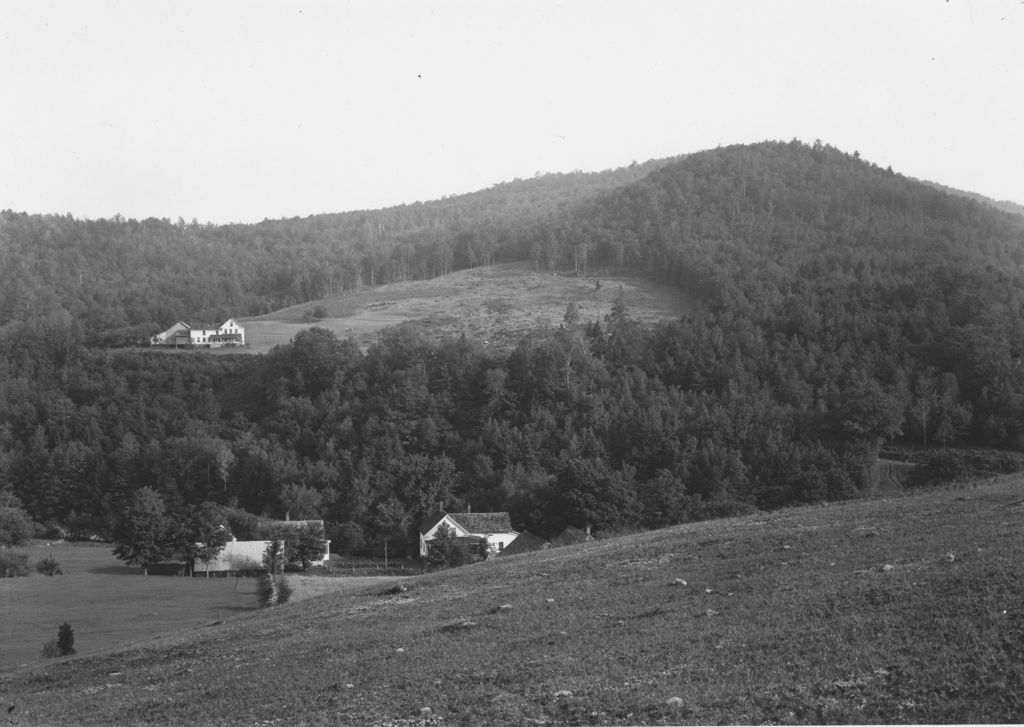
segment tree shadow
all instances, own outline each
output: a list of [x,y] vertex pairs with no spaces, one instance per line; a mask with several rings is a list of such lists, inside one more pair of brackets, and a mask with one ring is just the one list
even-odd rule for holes
[[88,572],[93,574],[112,575],[131,575],[142,576],[141,568],[126,566],[103,566],[99,567],[88,568]]

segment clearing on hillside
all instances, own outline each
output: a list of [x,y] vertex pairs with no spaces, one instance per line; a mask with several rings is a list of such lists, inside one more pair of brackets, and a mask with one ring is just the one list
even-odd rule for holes
[[[265,353],[276,345],[289,342],[297,332],[315,326],[327,328],[341,338],[352,337],[363,349],[373,343],[381,329],[413,321],[432,337],[465,336],[500,347],[511,347],[529,330],[560,325],[569,302],[577,303],[581,322],[602,321],[621,290],[632,317],[646,323],[677,318],[696,309],[697,301],[678,288],[637,277],[615,276],[582,278],[537,272],[531,263],[507,263],[460,271],[435,279],[392,284],[289,307],[266,315],[241,320],[246,329],[247,353]],[[306,321],[306,314],[319,306],[326,314],[320,321]]]

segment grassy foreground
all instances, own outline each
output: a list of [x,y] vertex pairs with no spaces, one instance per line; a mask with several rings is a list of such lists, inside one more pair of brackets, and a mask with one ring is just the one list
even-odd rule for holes
[[241,615],[196,633],[94,658],[76,657],[0,674],[0,699],[17,724],[352,724],[381,725],[977,722],[1024,721],[1024,484],[1018,476],[980,486],[696,524],[488,562],[402,581],[409,589],[379,586],[354,594],[332,594],[258,613]]

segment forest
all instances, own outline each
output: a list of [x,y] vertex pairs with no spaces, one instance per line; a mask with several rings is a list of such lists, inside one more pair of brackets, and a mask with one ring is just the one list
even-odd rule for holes
[[[884,447],[899,447],[931,465],[921,471],[955,476],[964,450],[994,451],[987,466],[1018,468],[1024,442],[1024,216],[911,179],[830,146],[793,140],[722,148],[596,174],[551,175],[499,185],[479,193],[391,209],[230,226],[0,213],[0,494],[21,504],[33,520],[83,532],[107,531],[134,492],[150,487],[172,511],[189,512],[212,502],[237,520],[248,514],[326,519],[335,551],[411,550],[418,524],[440,504],[450,509],[509,510],[515,527],[548,536],[570,524],[605,533],[661,526],[719,515],[857,497],[870,485],[863,474]],[[315,327],[265,356],[163,355],[132,347],[172,321],[239,317],[393,281],[442,275],[455,269],[510,260],[531,260],[540,269],[584,276],[625,269],[685,288],[703,301],[699,314],[653,327],[637,324],[623,295],[600,320],[582,320],[571,304],[558,328],[537,330],[506,350],[465,339],[430,341],[411,324],[388,330],[367,350]]]

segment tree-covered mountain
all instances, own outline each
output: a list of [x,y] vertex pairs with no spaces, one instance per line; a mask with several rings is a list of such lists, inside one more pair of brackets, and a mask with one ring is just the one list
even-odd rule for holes
[[[61,522],[113,517],[129,491],[148,485],[181,512],[206,500],[260,514],[325,517],[343,548],[402,542],[435,505],[510,510],[515,525],[548,535],[569,524],[607,530],[656,526],[726,512],[856,496],[867,485],[862,473],[885,443],[921,448],[986,447],[1003,449],[1006,466],[1016,466],[1024,435],[1024,219],[902,176],[825,145],[795,142],[721,148],[604,177],[541,178],[481,192],[469,208],[461,201],[230,228],[4,215],[8,257],[39,278],[60,273],[58,250],[83,258],[106,243],[125,254],[143,239],[116,231],[163,229],[166,241],[187,242],[196,257],[182,262],[157,241],[137,253],[171,260],[167,281],[149,270],[146,288],[120,290],[113,270],[107,295],[121,319],[103,322],[104,300],[85,280],[29,301],[7,294],[0,364],[0,490],[13,492],[37,519]],[[196,310],[211,312],[235,294],[258,310],[277,296],[303,299],[331,292],[330,276],[303,288],[306,272],[355,270],[339,288],[425,274],[493,259],[532,259],[541,268],[579,272],[624,267],[687,288],[705,301],[701,314],[653,327],[640,326],[622,296],[601,320],[581,320],[570,305],[563,326],[525,336],[512,351],[492,350],[471,339],[431,343],[410,326],[389,331],[368,352],[321,329],[308,331],[264,357],[159,356],[145,352],[115,353],[83,345],[93,334],[191,314],[170,306],[182,266],[194,265]],[[281,272],[265,289],[223,285],[231,258],[255,250],[238,281]],[[71,232],[90,229],[93,236],[76,248]],[[956,470],[956,457],[947,453],[934,461]],[[447,260],[426,251],[451,243]],[[92,312],[81,319],[67,299]],[[139,321],[127,317],[137,294]],[[221,255],[225,266],[198,266]]]

